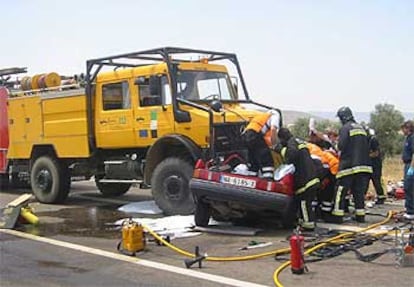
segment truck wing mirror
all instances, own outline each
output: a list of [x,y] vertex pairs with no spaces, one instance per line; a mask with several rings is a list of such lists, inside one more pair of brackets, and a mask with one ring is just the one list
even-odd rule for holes
[[149,81],[149,86],[150,94],[153,95],[161,95],[161,77],[155,76],[150,76]]
[[222,112],[220,111],[224,108],[223,107],[220,101],[216,100],[213,100],[210,104],[210,108],[215,112]]

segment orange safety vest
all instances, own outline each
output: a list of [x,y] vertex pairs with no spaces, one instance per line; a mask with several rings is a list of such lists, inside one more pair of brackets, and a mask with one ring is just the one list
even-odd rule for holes
[[[268,113],[265,113],[258,115],[253,118],[246,127],[246,130],[252,130],[258,133],[261,133],[262,128],[265,126],[268,120],[271,116],[272,115]],[[271,139],[271,129],[269,125],[268,128],[265,134],[263,134],[266,144],[270,147],[272,146]]]
[[339,159],[331,153],[332,152],[322,150],[319,146],[316,145],[311,143],[307,143],[307,147],[311,155],[313,155],[318,156],[323,164],[327,164],[329,167],[331,174],[335,175],[338,173],[339,163]]

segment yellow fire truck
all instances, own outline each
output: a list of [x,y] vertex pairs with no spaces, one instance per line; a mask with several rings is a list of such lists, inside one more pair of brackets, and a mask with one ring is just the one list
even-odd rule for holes
[[49,203],[63,202],[67,198],[72,180],[82,178],[94,178],[97,187],[104,196],[118,196],[127,192],[133,184],[139,184],[143,187],[150,187],[155,201],[166,214],[188,214],[194,211],[194,201],[188,185],[197,159],[220,161],[226,153],[244,149],[240,134],[247,122],[262,109],[271,107],[254,102],[249,97],[236,54],[180,48],[166,47],[144,51],[88,60],[85,75],[63,81],[56,73],[24,77],[12,88],[3,88],[7,93],[7,101],[0,101],[0,105],[7,106],[7,116],[2,118],[1,127],[7,122],[7,129],[2,129],[9,139],[7,146],[0,147],[6,154],[1,178],[4,183],[20,174],[27,174],[34,194],[40,202]]

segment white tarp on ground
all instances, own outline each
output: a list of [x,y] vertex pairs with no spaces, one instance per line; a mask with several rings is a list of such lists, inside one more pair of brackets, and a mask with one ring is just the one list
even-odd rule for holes
[[124,205],[118,208],[118,210],[119,210],[126,213],[134,213],[145,214],[156,215],[160,215],[163,213],[162,211],[153,200],[152,201],[148,201],[132,202]]
[[[183,216],[179,215],[174,216],[168,216],[160,218],[144,218],[134,217],[133,220],[148,227],[162,236],[170,236],[170,239],[194,236],[201,234],[201,232],[195,232],[197,231],[226,234],[241,235],[254,235],[262,229],[248,227],[234,226],[229,222],[218,222],[210,218],[209,226],[204,228],[195,228],[194,215]],[[121,225],[126,220],[130,220],[127,218],[116,221],[114,225]]]
[[[195,225],[194,220],[194,215],[183,216],[179,215],[170,216],[159,218],[133,218],[131,219],[139,223],[147,226],[157,233],[162,236],[170,236],[171,239],[176,238],[195,236],[201,234],[200,232],[193,232],[192,230]],[[122,225],[123,221],[129,219],[122,219],[115,222],[116,225]]]

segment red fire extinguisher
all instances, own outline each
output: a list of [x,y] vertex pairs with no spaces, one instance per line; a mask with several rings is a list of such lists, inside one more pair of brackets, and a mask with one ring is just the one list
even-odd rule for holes
[[303,274],[305,270],[304,253],[304,238],[297,230],[290,238],[290,245],[291,251],[290,256],[291,266],[291,270],[293,274]]

